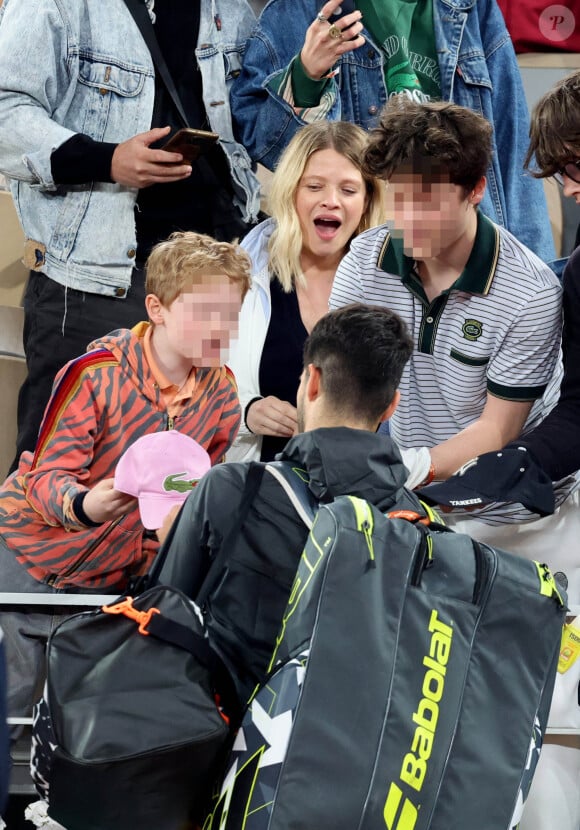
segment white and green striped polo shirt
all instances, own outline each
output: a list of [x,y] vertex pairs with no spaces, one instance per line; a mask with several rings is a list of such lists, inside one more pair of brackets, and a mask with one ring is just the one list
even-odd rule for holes
[[414,267],[414,261],[403,253],[402,240],[391,236],[386,226],[372,229],[357,237],[337,270],[329,306],[333,309],[355,301],[392,308],[406,321],[415,342],[414,352],[404,372],[400,388],[401,402],[391,421],[391,433],[401,447],[434,446],[457,434],[480,417],[488,394],[512,401],[534,401],[524,430],[531,429],[541,421],[557,400],[560,380],[561,289],[555,274],[536,256],[506,231],[479,213],[475,243],[463,272],[451,287],[429,303]]

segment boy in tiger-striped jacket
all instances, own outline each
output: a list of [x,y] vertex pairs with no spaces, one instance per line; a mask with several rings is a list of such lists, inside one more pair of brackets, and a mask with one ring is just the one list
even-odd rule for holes
[[[90,344],[88,352],[67,364],[57,376],[45,414],[34,453],[23,452],[18,468],[0,488],[0,583],[5,591],[46,593],[84,590],[117,594],[125,589],[130,577],[145,572],[157,550],[157,539],[140,522],[136,499],[113,488],[115,468],[123,452],[142,435],[173,428],[195,439],[209,454],[213,464],[220,461],[233,441],[241,421],[235,379],[220,361],[236,331],[239,310],[250,281],[249,258],[241,248],[194,232],[177,233],[154,248],[147,263],[146,308],[149,319],[130,330],[118,330]],[[54,625],[53,614],[35,611],[31,613],[0,612],[0,623],[5,633],[10,677],[8,699],[10,715],[29,715],[43,662],[44,643]]]

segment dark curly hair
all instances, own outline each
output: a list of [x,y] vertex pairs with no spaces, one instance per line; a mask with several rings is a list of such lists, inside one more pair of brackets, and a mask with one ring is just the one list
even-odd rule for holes
[[492,126],[485,118],[469,109],[451,103],[439,102],[417,103],[402,95],[392,97],[382,110],[379,125],[371,131],[370,140],[364,155],[363,167],[368,174],[387,180],[401,167],[408,168],[432,180],[448,177],[451,183],[462,186],[469,192],[485,174],[492,158]]

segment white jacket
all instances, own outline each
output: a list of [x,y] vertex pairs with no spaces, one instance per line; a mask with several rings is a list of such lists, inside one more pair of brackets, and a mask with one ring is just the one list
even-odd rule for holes
[[238,435],[234,443],[226,455],[226,461],[248,461],[260,459],[262,436],[253,434],[245,424],[245,408],[252,399],[260,396],[259,381],[259,371],[262,352],[271,316],[270,274],[268,259],[268,244],[275,226],[274,219],[267,219],[258,225],[242,240],[241,245],[251,257],[252,265],[252,284],[244,300],[240,313],[238,338],[231,342],[227,363],[235,375],[242,412],[242,421]]
[[[262,437],[251,432],[245,424],[245,409],[252,399],[261,396],[259,385],[259,370],[263,348],[271,316],[270,273],[268,259],[268,244],[275,226],[274,219],[268,219],[258,225],[242,240],[241,245],[250,255],[252,262],[252,285],[245,298],[240,313],[238,339],[231,342],[227,363],[235,375],[242,412],[242,420],[237,438],[226,455],[226,461],[245,461],[260,460]],[[411,488],[418,486],[428,474],[431,460],[429,450],[424,447],[401,450],[403,460],[409,472],[406,487]]]

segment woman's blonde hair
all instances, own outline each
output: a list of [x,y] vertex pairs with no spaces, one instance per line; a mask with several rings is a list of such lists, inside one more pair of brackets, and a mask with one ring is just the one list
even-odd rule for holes
[[270,271],[277,277],[286,293],[292,291],[296,281],[304,282],[300,261],[303,239],[295,204],[296,191],[310,157],[317,151],[331,149],[344,156],[361,172],[366,191],[365,208],[355,235],[366,229],[385,222],[382,182],[362,170],[362,160],[369,136],[363,129],[349,122],[339,121],[319,121],[304,127],[297,132],[284,151],[273,175],[268,200],[268,210],[277,223],[270,241],[269,250]]

